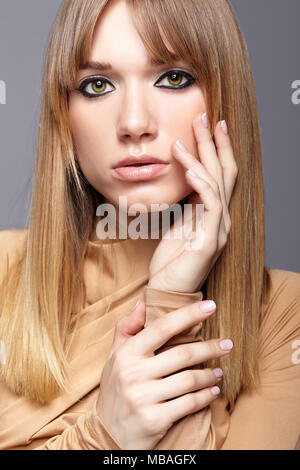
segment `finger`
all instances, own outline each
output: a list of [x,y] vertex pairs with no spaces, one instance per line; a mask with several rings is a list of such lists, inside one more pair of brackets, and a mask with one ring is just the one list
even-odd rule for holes
[[168,400],[179,396],[188,393],[212,386],[221,380],[221,377],[217,377],[212,369],[207,368],[200,370],[188,370],[171,375],[155,382],[157,387],[153,393],[156,397],[156,402]]
[[144,326],[146,318],[146,310],[144,301],[138,301],[132,309],[128,315],[120,319],[117,323],[115,328],[113,342],[111,350],[110,355],[124,343],[125,343],[127,339],[137,334]]
[[220,196],[220,189],[217,182],[213,178],[209,173],[205,167],[200,161],[196,159],[194,155],[180,148],[175,144],[171,146],[172,152],[176,159],[176,160],[180,162],[183,167],[187,170],[191,169],[198,173],[200,177],[207,181],[214,190],[216,194]]
[[[227,233],[229,230],[229,221],[228,206],[225,193],[223,173],[223,169],[219,160],[215,143],[213,139],[206,113],[195,118],[193,122],[193,128],[197,143],[198,152],[200,160],[210,174],[217,182],[219,187],[221,200],[222,201],[223,209],[224,226]],[[218,124],[216,128],[219,128]],[[203,123],[206,122],[206,125]]]
[[[144,380],[140,383],[135,384],[137,395],[142,398],[142,405],[145,405],[162,402],[184,394],[211,386],[219,382],[222,378],[216,375],[212,369],[207,368],[200,370],[187,370],[159,380],[153,380],[147,381],[146,388]],[[222,372],[222,370],[218,368],[217,370]]]
[[218,123],[216,127],[215,136],[215,142],[220,163],[222,167],[226,201],[228,206],[229,206],[232,194],[236,181],[238,173],[238,169],[230,139],[226,122],[223,121]]
[[225,350],[221,348],[221,342],[224,340],[216,340],[212,340],[189,343],[182,345],[175,346],[147,359],[147,365],[143,374],[145,379],[157,379],[171,374],[187,367],[198,365],[205,361],[223,356],[230,353],[231,349]]
[[186,174],[186,177],[189,183],[198,194],[203,202],[205,209],[203,216],[203,221],[201,220],[196,222],[196,230],[195,237],[188,249],[197,250],[204,250],[206,249],[209,254],[213,254],[218,248],[218,237],[222,220],[222,210],[223,212],[222,204],[220,200],[207,182],[198,176],[194,176],[189,170]]
[[222,195],[222,185],[220,189],[220,187],[216,180],[212,177],[202,163],[199,162],[193,155],[188,152],[181,149],[176,145],[172,146],[173,154],[186,169],[192,169],[196,173],[203,179],[209,183],[220,200],[223,208],[225,207],[225,212],[227,215],[223,221],[223,213],[221,217],[219,229],[221,233],[228,233],[230,228],[230,220],[226,203],[225,199],[224,190]]
[[206,388],[197,392],[186,394],[178,398],[157,405],[159,411],[159,415],[162,416],[168,417],[172,424],[173,423],[180,419],[185,417],[189,414],[193,413],[202,409],[210,404],[217,397],[220,390],[218,387],[214,386],[215,387]]
[[173,311],[157,319],[147,326],[135,336],[128,339],[125,347],[128,348],[136,354],[141,355],[152,355],[155,350],[156,350],[168,341],[172,337],[190,327],[200,323],[211,315],[215,311],[216,307],[214,303],[213,310],[206,312],[205,307],[207,308],[209,301],[201,301]]
[[[211,176],[218,184],[220,191],[224,190],[223,174],[222,167],[219,161],[216,149],[215,143],[214,143],[209,124],[206,113],[196,117],[193,121],[193,126],[194,134],[196,139],[198,152],[200,161],[206,169]],[[205,127],[204,121],[207,121],[207,127]]]

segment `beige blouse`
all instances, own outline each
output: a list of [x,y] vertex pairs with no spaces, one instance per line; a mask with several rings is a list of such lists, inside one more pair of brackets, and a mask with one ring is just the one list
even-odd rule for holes
[[[159,240],[122,240],[89,242],[84,269],[84,280],[86,288],[86,300],[84,308],[73,312],[71,322],[75,326],[75,319],[79,318],[69,354],[70,375],[73,388],[71,393],[59,395],[47,405],[40,405],[26,398],[15,395],[0,381],[0,450],[54,450],[58,449],[65,450],[122,450],[104,426],[96,411],[96,404],[102,372],[112,345],[115,323],[128,313],[138,300],[144,299],[146,303],[146,326],[156,318],[178,308],[202,299],[202,293],[186,294],[160,290],[147,287],[149,277],[148,266]],[[211,405],[176,422],[152,450],[239,449],[295,449],[300,433],[300,274],[277,269],[270,269],[272,292],[261,323],[259,350],[262,384],[256,391],[241,393],[236,402],[231,404],[220,394]],[[0,282],[8,268],[16,259],[27,237],[27,230],[0,230]],[[201,323],[168,341],[164,347],[184,342],[201,341]],[[115,274],[112,267],[117,266]]]

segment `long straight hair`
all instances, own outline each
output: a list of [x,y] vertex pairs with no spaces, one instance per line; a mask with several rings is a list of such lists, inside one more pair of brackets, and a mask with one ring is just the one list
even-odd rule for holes
[[[79,167],[70,128],[68,109],[69,92],[74,89],[78,70],[89,59],[96,22],[110,0],[64,0],[57,16],[50,37],[45,63],[42,90],[40,121],[33,191],[27,239],[21,257],[10,270],[2,285],[1,300],[0,337],[6,344],[7,363],[0,368],[1,378],[13,392],[30,398],[42,404],[49,402],[58,392],[70,390],[71,385],[68,379],[68,349],[70,345],[70,317],[75,304],[81,301],[84,291],[82,271],[87,244],[92,232],[97,206],[102,197],[86,180]],[[203,339],[230,337],[235,344],[230,356],[205,362],[204,367],[220,366],[224,370],[222,393],[230,401],[234,400],[242,389],[250,389],[259,385],[258,348],[259,328],[269,291],[268,272],[264,264],[265,244],[264,188],[263,183],[260,136],[255,91],[246,44],[234,12],[228,0],[127,0],[134,23],[147,50],[152,57],[169,63],[179,57],[188,63],[204,90],[207,112],[213,130],[220,119],[226,119],[239,172],[229,209],[232,225],[227,244],[208,276],[203,286],[204,298],[215,299],[218,313],[203,324]],[[163,36],[168,40],[173,52],[165,44]]]

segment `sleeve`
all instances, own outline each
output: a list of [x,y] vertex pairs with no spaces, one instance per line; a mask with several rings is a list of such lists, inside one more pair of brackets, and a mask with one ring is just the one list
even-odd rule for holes
[[[156,319],[174,310],[184,307],[193,303],[202,301],[203,295],[201,291],[194,293],[182,293],[175,291],[162,290],[147,286],[144,288],[144,296],[146,307],[146,321],[145,326],[147,326]],[[162,347],[156,351],[160,352],[172,346],[185,343],[198,341],[202,340],[201,332],[202,322],[185,330],[172,338]]]
[[265,312],[261,327],[259,345],[259,356],[261,383],[255,391],[240,393],[230,418],[230,425],[228,434],[221,450],[294,450],[299,446],[300,438],[300,274],[281,270],[272,270],[276,287]]
[[54,436],[42,444],[37,447],[33,447],[34,450],[122,450],[118,443],[111,435],[103,424],[96,410],[96,401],[93,408],[80,416],[75,424],[69,427],[60,435]]

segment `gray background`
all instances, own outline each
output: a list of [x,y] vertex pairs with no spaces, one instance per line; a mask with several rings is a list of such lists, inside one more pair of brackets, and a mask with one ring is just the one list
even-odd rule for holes
[[[292,103],[291,98],[293,91],[290,85],[296,80],[300,80],[299,52],[300,34],[299,30],[300,0],[231,0],[247,42],[256,88],[262,137],[264,177],[266,196],[266,236],[267,254],[266,263],[268,267],[300,272],[300,250],[298,244],[300,233],[299,210],[300,200],[299,177],[300,172],[299,149],[300,106]],[[11,228],[22,228],[27,226],[32,184],[32,176],[37,136],[43,60],[50,31],[56,14],[61,4],[61,0],[0,0],[0,79],[7,83],[6,104],[0,104],[0,230]]]

